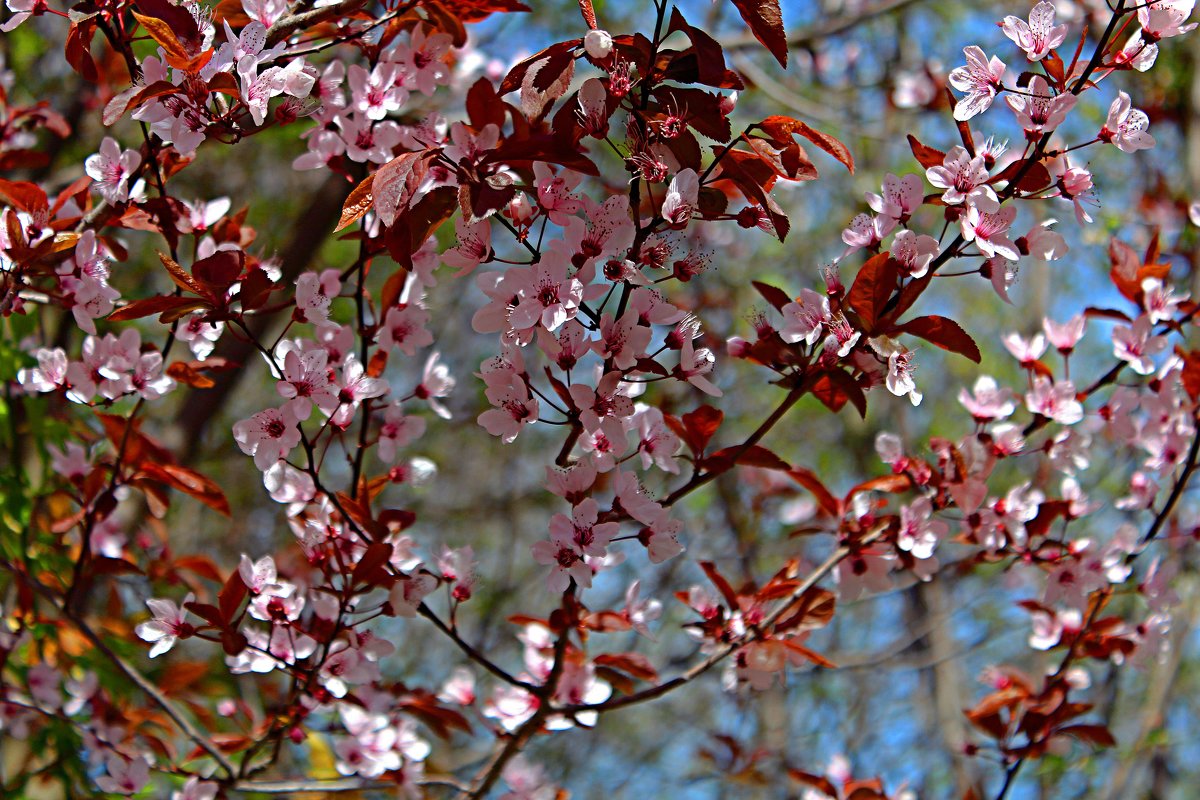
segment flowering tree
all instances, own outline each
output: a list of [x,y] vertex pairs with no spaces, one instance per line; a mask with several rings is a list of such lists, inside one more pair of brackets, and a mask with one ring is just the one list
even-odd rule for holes
[[[214,8],[165,0],[86,0],[63,10],[41,0],[8,0],[7,32],[62,47],[78,96],[21,97],[36,76],[8,73],[0,141],[7,491],[1,541],[0,728],[20,756],[3,776],[5,797],[108,794],[188,799],[308,792],[397,792],[403,797],[552,798],[586,790],[586,771],[572,786],[561,764],[586,760],[586,731],[569,759],[536,757],[601,720],[715,684],[736,695],[771,691],[799,675],[838,671],[824,635],[860,599],[975,574],[1022,611],[1025,628],[968,707],[959,751],[986,766],[958,787],[963,797],[1013,798],[1027,764],[1114,746],[1111,712],[1096,708],[1089,668],[1151,665],[1175,657],[1193,524],[1184,497],[1199,455],[1200,351],[1187,348],[1197,306],[1171,281],[1172,258],[1155,234],[1142,250],[1125,243],[1142,222],[1107,243],[1107,267],[1118,301],[1045,319],[1043,333],[1002,336],[1015,363],[983,367],[940,434],[923,441],[886,425],[902,406],[953,388],[914,373],[919,342],[947,351],[946,360],[983,362],[981,318],[937,314],[944,276],[972,281],[976,306],[1007,301],[1019,264],[1064,260],[1069,242],[1044,209],[1065,207],[1087,231],[1099,191],[1087,161],[1154,148],[1136,79],[1194,26],[1189,0],[1116,1],[1063,23],[1049,1],[1008,16],[947,75],[926,75],[934,133],[908,134],[907,167],[881,176],[841,235],[845,247],[822,271],[790,232],[783,187],[819,179],[809,150],[854,172],[851,150],[834,136],[792,115],[745,116],[728,48],[690,9],[655,0],[635,34],[610,31],[589,0],[580,0],[570,36],[513,63],[472,75],[473,29],[531,10],[516,0],[327,1],[225,0]],[[888,764],[775,755],[723,735],[707,757],[723,771],[814,800],[914,797]],[[494,512],[468,481],[435,476],[431,459],[453,460],[456,436],[485,441],[514,491],[531,469],[553,504],[496,559],[477,559],[472,529]],[[704,337],[705,318],[743,311],[694,290],[722,268],[718,232],[733,228],[787,243],[790,281],[754,280],[761,305],[719,349]],[[733,481],[784,535],[766,558],[725,559],[687,524],[688,510]],[[296,245],[278,258],[256,242],[261,229],[289,227],[289,197],[252,197],[254,175],[289,167],[240,155],[260,137],[300,152],[289,168],[328,176],[319,197],[340,219],[295,211]],[[812,426],[849,426],[869,408],[885,420],[871,461],[838,493],[817,452],[787,455],[776,439]],[[239,377],[258,386],[246,415],[213,434],[222,459],[251,462],[263,485],[233,493],[221,470],[200,472],[178,430],[198,432]],[[778,0],[732,0],[745,31],[785,67],[790,43]],[[245,519],[259,494],[275,503],[254,525],[291,529],[292,541],[254,547],[223,534],[219,516]],[[515,565],[524,575],[504,620],[477,597]],[[239,176],[245,197],[191,200],[213,167]],[[742,433],[724,421],[740,394],[774,404]],[[428,482],[460,510],[425,510],[413,488]],[[977,131],[1014,124],[1022,134],[1008,149]],[[518,648],[484,645],[472,631],[493,627]],[[656,624],[668,603],[683,612],[682,625]],[[80,165],[58,156],[75,146],[89,153]]]

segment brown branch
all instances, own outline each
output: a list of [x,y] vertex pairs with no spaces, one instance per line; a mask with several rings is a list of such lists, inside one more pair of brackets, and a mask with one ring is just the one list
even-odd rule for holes
[[276,21],[267,32],[267,45],[271,46],[286,39],[296,32],[304,28],[311,27],[356,11],[366,4],[367,0],[340,0],[335,4],[302,12],[298,14],[289,15]]
[[237,774],[234,766],[171,701],[159,688],[136,668],[114,651],[91,627],[82,617],[59,605],[57,598],[50,589],[7,562],[0,562],[4,567],[12,572],[17,579],[27,584],[53,607],[57,613],[66,619],[135,685],[166,713],[184,734],[213,758],[229,776]]
[[[674,678],[643,690],[599,703],[562,706],[553,710],[567,714],[588,711],[603,712],[638,704],[657,698],[694,680],[743,647],[762,637],[798,600],[852,552],[847,547],[840,547],[810,573],[760,624],[749,630],[741,637],[725,645],[705,659]],[[863,538],[859,544],[869,544],[882,536],[883,528]]]
[[[328,780],[307,779],[270,781],[250,780],[239,781],[226,788],[232,791],[254,793],[289,795],[295,793],[319,792],[326,793],[360,792],[374,790],[393,790],[397,787],[395,781],[354,778],[341,778]],[[467,786],[453,779],[446,777],[421,777],[412,782],[422,786],[445,786],[461,791],[467,791]]]
[[[538,688],[539,704],[533,715],[512,734],[472,782],[471,788],[462,792],[460,796],[464,800],[478,800],[484,797],[495,784],[507,763],[522,751],[530,738],[540,730],[544,719],[553,710],[552,703],[565,663],[565,654],[571,627],[564,627],[555,642],[552,668],[544,685]],[[574,581],[564,593],[564,602],[575,591]]]

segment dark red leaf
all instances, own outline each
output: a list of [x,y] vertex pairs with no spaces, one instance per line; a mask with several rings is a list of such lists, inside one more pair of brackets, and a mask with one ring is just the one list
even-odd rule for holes
[[371,585],[378,583],[384,573],[383,566],[388,563],[394,548],[392,544],[385,542],[374,542],[368,546],[359,561],[355,566],[352,576],[353,583]]
[[776,141],[782,144],[790,141],[792,135],[798,135],[808,140],[846,166],[852,174],[855,168],[853,156],[848,148],[837,138],[813,128],[800,120],[784,116],[770,116],[757,126]]
[[731,610],[739,608],[736,593],[728,582],[717,570],[713,563],[708,561],[700,561],[699,564],[710,580],[718,590]]
[[838,516],[840,512],[840,503],[817,476],[813,471],[802,467],[794,467],[788,471],[789,477],[810,491],[814,496],[823,512],[829,516]]
[[207,301],[197,299],[193,297],[170,296],[156,296],[134,301],[116,310],[107,317],[108,321],[125,321],[176,310],[185,309],[185,313],[202,308],[210,307]]
[[923,144],[912,134],[908,134],[907,138],[913,154],[922,167],[927,169],[933,167],[942,166],[945,158],[945,153],[941,151]]
[[861,267],[847,296],[847,303],[858,315],[864,332],[870,336],[874,333],[881,314],[896,285],[898,275],[897,266],[886,251],[872,257]]
[[922,316],[898,326],[898,330],[923,338],[941,348],[961,354],[977,363],[981,362],[981,354],[974,340],[954,321],[948,318],[939,316]]
[[792,302],[792,298],[787,295],[783,290],[768,284],[757,281],[752,281],[753,286],[765,300],[778,310],[782,311],[783,307]]
[[685,440],[697,458],[700,457],[723,420],[724,416],[723,412],[713,407],[706,405],[702,405],[696,409],[682,416],[682,422],[685,429]]
[[241,604],[242,599],[247,595],[247,588],[240,575],[239,570],[233,570],[218,595],[218,603],[222,619],[227,627],[231,624]]
[[757,40],[766,47],[783,67],[787,67],[788,47],[779,0],[731,0]]

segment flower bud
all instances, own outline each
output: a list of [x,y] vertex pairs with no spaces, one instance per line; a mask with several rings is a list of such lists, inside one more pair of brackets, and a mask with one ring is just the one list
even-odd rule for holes
[[587,53],[591,58],[599,60],[606,58],[610,55],[613,47],[613,41],[611,35],[606,31],[597,29],[588,31],[584,38],[584,47]]

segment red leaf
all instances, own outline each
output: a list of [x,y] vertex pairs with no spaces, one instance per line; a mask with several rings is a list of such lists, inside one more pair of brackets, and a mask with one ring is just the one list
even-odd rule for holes
[[806,785],[814,787],[829,797],[836,799],[839,795],[838,791],[832,782],[825,777],[819,776],[796,769],[790,768],[788,771],[789,776],[795,780]]
[[825,486],[815,473],[808,469],[801,467],[793,467],[788,473],[789,477],[810,491],[814,496],[823,512],[827,515],[837,517],[840,513],[840,503]]
[[1176,353],[1185,361],[1181,374],[1181,380],[1188,395],[1194,401],[1200,398],[1200,350],[1187,351],[1177,348]]
[[598,28],[596,13],[593,6],[592,0],[578,0],[579,8],[585,22],[590,30],[595,30]]
[[178,490],[194,498],[227,516],[231,515],[230,508],[227,499],[218,485],[207,477],[186,467],[175,464],[164,464],[145,462],[140,467],[142,473],[148,477]]
[[186,362],[177,361],[170,364],[166,371],[167,375],[180,382],[195,388],[210,388],[216,384],[212,379],[206,376]]
[[355,566],[352,576],[352,583],[357,584],[375,585],[384,574],[383,566],[388,563],[394,549],[392,544],[384,542],[374,542],[368,546],[359,561]]
[[[706,471],[724,471],[735,463],[741,465],[788,472],[792,467],[777,455],[765,447],[755,445],[744,449],[740,446],[731,446],[715,452],[703,461]],[[737,454],[736,461],[724,465],[720,462],[729,462]]]
[[23,181],[12,181],[0,179],[0,197],[18,210],[32,214],[47,211],[49,207],[49,202],[45,191],[35,184]]
[[717,570],[712,562],[704,561],[700,561],[699,564],[708,577],[713,583],[721,594],[730,609],[737,609],[738,605],[736,593],[728,582]]
[[907,474],[894,474],[879,477],[862,482],[851,489],[847,494],[844,503],[848,504],[856,494],[866,491],[876,491],[888,493],[899,493],[909,490],[913,485],[912,480]]
[[399,213],[406,209],[428,170],[429,163],[436,151],[424,150],[405,153],[388,162],[375,173],[371,183],[370,193],[374,199],[374,205],[381,222],[386,226],[391,226]]
[[224,627],[224,619],[219,609],[214,605],[195,602],[185,603],[185,608],[216,627]]
[[374,173],[362,181],[353,189],[344,202],[340,218],[334,232],[340,231],[357,221],[369,211],[374,201],[372,190]]
[[184,309],[191,311],[210,306],[206,301],[190,297],[168,296],[154,296],[129,303],[114,311],[106,318],[110,321],[125,321],[162,313],[174,310]]
[[924,339],[944,349],[961,354],[977,363],[981,363],[981,354],[974,340],[953,320],[939,316],[926,316],[917,318],[898,326],[898,329]]
[[1053,179],[1045,166],[1040,162],[1032,162],[1027,159],[1022,159],[1011,164],[988,182],[1012,181],[1016,180],[1016,188],[1028,193],[1037,192],[1051,185]]
[[246,279],[242,281],[238,296],[243,310],[255,310],[265,305],[272,291],[278,288],[264,269],[256,265],[248,273]]
[[1106,726],[1099,724],[1082,724],[1064,727],[1055,732],[1059,735],[1068,735],[1087,743],[1100,747],[1112,747],[1116,746],[1116,740]]
[[501,83],[499,94],[503,95],[520,88],[526,74],[533,65],[542,60],[566,52],[572,52],[578,45],[579,39],[556,43],[530,56],[512,68]]
[[943,165],[945,157],[945,153],[941,151],[923,144],[912,134],[908,134],[907,138],[913,154],[922,167],[927,169],[934,167]]
[[837,138],[813,128],[802,121],[787,116],[770,116],[757,126],[774,140],[782,144],[790,141],[792,135],[802,136],[832,156],[853,173],[855,168],[853,156],[848,148]]
[[186,291],[202,296],[206,294],[204,287],[176,262],[167,255],[159,251],[158,255],[160,260],[177,286]]
[[647,656],[634,652],[627,652],[616,654],[599,654],[593,660],[595,664],[612,668],[618,670],[643,681],[656,682],[659,675]]
[[669,25],[669,32],[682,31],[692,43],[692,49],[676,55],[671,61],[670,76],[681,82],[687,82],[682,75],[677,75],[677,70],[693,69],[696,82],[711,86],[725,88],[727,81],[727,71],[723,50],[718,42],[703,30],[692,27],[675,6]]
[[782,311],[783,307],[793,301],[783,290],[765,283],[757,281],[752,281],[753,286],[765,300],[778,310]]
[[247,595],[247,588],[240,575],[239,571],[234,570],[226,581],[218,595],[218,602],[221,616],[227,626],[231,624],[242,600]]
[[481,77],[472,86],[468,92],[466,100],[466,108],[471,125],[478,130],[489,124],[493,124],[503,128],[505,117],[505,107],[489,79]]
[[783,67],[787,67],[788,47],[779,0],[731,0],[757,40],[766,47]]
[[872,257],[861,267],[847,296],[847,303],[858,315],[864,331],[868,335],[873,335],[882,312],[896,285],[898,273],[895,263],[886,251]]
[[99,76],[98,70],[90,52],[90,43],[97,27],[91,21],[81,24],[71,24],[65,45],[65,56],[67,61],[74,70],[86,80],[95,83]]
[[683,415],[682,420],[685,430],[685,438],[689,446],[697,457],[702,455],[709,442],[723,420],[724,415],[722,411],[707,405],[702,405],[693,411]]
[[831,410],[836,413],[842,409],[847,401],[852,402],[862,417],[866,415],[866,397],[858,383],[846,372],[839,368],[830,368],[813,374],[805,381],[806,389]]

